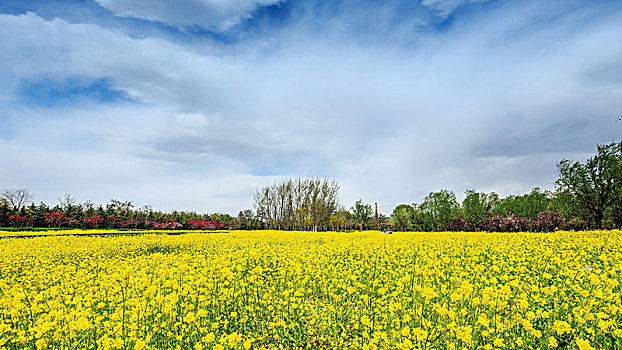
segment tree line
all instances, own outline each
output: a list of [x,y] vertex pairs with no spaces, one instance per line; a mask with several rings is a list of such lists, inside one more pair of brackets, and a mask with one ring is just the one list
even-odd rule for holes
[[122,201],[114,199],[104,205],[98,205],[88,201],[80,203],[73,197],[69,195],[59,199],[56,205],[50,206],[42,202],[38,204],[30,203],[33,196],[27,188],[19,189],[5,189],[0,192],[0,227],[33,228],[66,228],[107,229],[125,229],[208,230],[231,229],[246,229],[263,228],[263,224],[259,221],[251,210],[242,210],[237,217],[222,213],[206,214],[198,213],[191,211],[174,211],[170,213],[154,210],[149,204],[136,209],[132,201]]
[[445,231],[549,231],[557,229],[587,229],[618,228],[622,227],[622,142],[614,143],[597,146],[597,154],[587,159],[584,163],[562,159],[557,165],[558,174],[554,191],[542,191],[536,187],[530,193],[499,198],[497,194],[467,190],[463,202],[459,203],[453,191],[445,190],[431,193],[425,197],[422,203],[403,204],[396,207],[392,215],[394,228],[402,230]]
[[0,193],[0,227],[107,228],[140,229],[255,229],[308,230],[348,230],[381,229],[429,231],[550,231],[557,229],[622,228],[622,142],[614,142],[606,145],[597,145],[597,154],[583,162],[564,159],[557,163],[558,177],[553,191],[543,191],[537,187],[527,194],[513,195],[501,198],[494,192],[489,193],[467,190],[461,203],[455,193],[446,189],[429,193],[421,203],[401,204],[395,207],[390,217],[374,212],[371,205],[359,200],[348,210],[339,203],[339,184],[334,180],[323,178],[295,178],[285,179],[259,188],[254,192],[255,211],[248,209],[239,212],[237,216],[178,211],[168,213],[155,210],[149,205],[138,208],[130,201],[112,200],[103,206],[88,201],[81,203],[68,194],[53,206],[32,203],[33,195],[26,189],[3,189]]
[[338,183],[325,179],[288,179],[260,188],[255,194],[255,205],[258,217],[267,227],[278,229],[319,229],[342,230],[384,229],[426,231],[549,231],[559,229],[594,229],[622,227],[622,142],[615,142],[605,145],[597,145],[597,154],[583,162],[564,159],[557,163],[558,176],[554,191],[543,191],[537,187],[527,194],[513,195],[501,198],[495,192],[485,193],[470,189],[465,192],[463,201],[459,202],[455,193],[446,189],[429,193],[421,203],[401,204],[394,208],[390,218],[385,217],[372,209],[371,205],[359,200],[348,210],[338,204]]

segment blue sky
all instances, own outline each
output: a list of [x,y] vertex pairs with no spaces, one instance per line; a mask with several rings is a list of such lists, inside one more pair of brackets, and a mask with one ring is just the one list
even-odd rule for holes
[[503,195],[528,192],[534,186],[552,190],[556,172],[555,163],[562,158],[582,160],[594,152],[596,144],[621,140],[622,128],[622,3],[618,1],[542,1],[428,0],[419,1],[131,0],[37,1],[7,0],[0,2],[0,135],[0,188],[28,187],[38,200],[52,204],[65,194],[106,204],[112,197],[158,208],[232,213],[251,207],[254,188],[290,176],[329,176],[340,182],[342,204],[348,208],[358,199],[377,203],[387,215],[396,204],[418,202],[428,193],[445,187],[460,194],[471,188]]

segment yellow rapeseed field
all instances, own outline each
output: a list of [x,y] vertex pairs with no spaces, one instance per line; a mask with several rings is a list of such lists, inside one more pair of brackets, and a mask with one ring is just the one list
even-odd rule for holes
[[237,231],[225,233],[193,233],[174,236],[158,234],[90,237],[68,236],[0,239],[0,349],[410,349],[417,348],[440,349],[622,349],[622,230],[608,231],[537,233],[398,233],[388,235],[379,232],[327,233],[261,231]]

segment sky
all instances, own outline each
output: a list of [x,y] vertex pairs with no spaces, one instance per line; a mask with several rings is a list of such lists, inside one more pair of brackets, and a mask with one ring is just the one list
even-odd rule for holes
[[178,210],[233,214],[252,207],[254,189],[291,177],[329,177],[339,182],[341,204],[348,209],[357,199],[378,204],[381,212],[389,215],[396,204],[421,202],[427,193],[450,188],[461,198],[466,189],[509,195],[529,192],[532,188],[553,189],[557,162],[563,158],[582,161],[593,154],[597,145],[622,140],[622,34],[622,1],[389,0],[385,1],[276,0],[2,0],[0,9],[0,188],[29,188],[35,200],[54,205],[68,193],[80,200],[106,204],[112,198],[167,211]]

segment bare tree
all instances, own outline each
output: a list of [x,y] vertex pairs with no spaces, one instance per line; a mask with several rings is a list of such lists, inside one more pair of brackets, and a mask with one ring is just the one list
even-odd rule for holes
[[139,212],[143,214],[146,215],[152,212],[153,212],[153,207],[149,204],[147,204],[142,206],[138,209],[138,213]]
[[71,209],[72,208],[79,206],[78,202],[76,197],[71,195],[72,194],[67,194],[63,197],[58,199],[59,204],[60,208],[66,211]]
[[133,209],[134,207],[133,201],[122,201],[114,199],[111,199],[109,203],[106,205],[107,209],[112,210],[125,211],[129,211]]
[[252,220],[255,216],[255,215],[251,209],[247,209],[239,212],[238,217],[238,219],[243,220]]
[[280,229],[304,229],[323,230],[329,227],[331,217],[338,207],[338,191],[339,187],[336,181],[327,179],[313,178],[299,178],[295,179],[287,179],[258,189],[254,195],[257,216],[263,220],[269,227]]
[[95,203],[91,202],[90,200],[86,200],[83,204],[80,205],[83,210],[86,211],[93,210],[95,207]]
[[33,197],[32,193],[26,188],[21,188],[19,189],[4,189],[0,192],[0,196],[3,200],[7,202],[10,209],[18,211],[21,210],[27,203],[32,201]]

